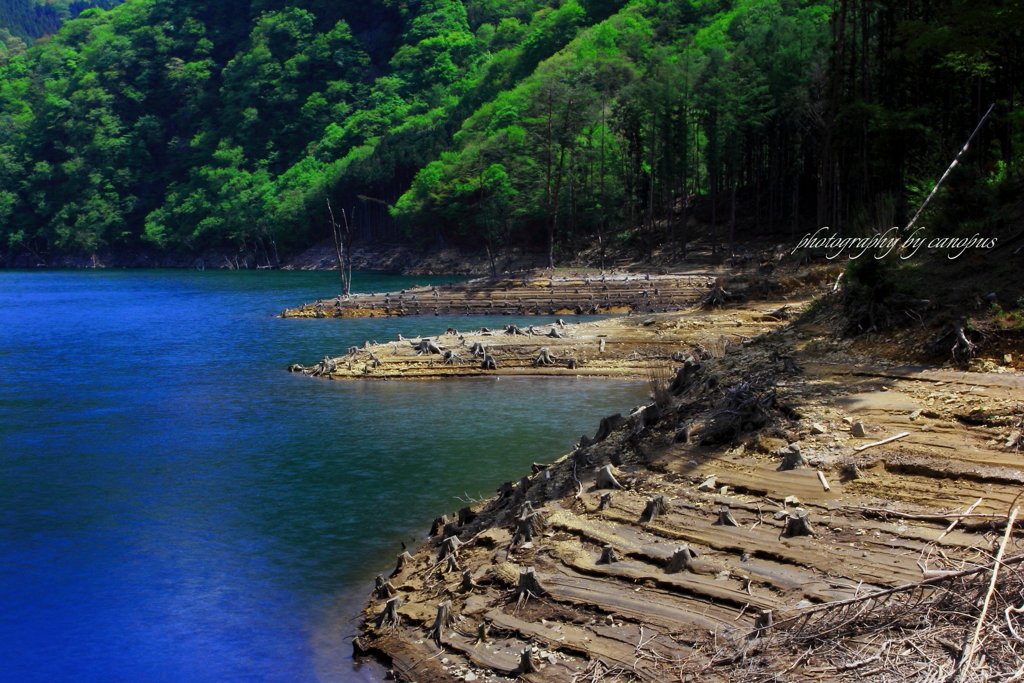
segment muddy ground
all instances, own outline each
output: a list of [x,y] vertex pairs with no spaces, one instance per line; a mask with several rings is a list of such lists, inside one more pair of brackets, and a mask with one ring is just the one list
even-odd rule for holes
[[[631,415],[606,417],[567,455],[501,487],[495,497],[438,518],[427,543],[399,561],[366,605],[356,653],[385,661],[396,679],[418,681],[500,681],[518,678],[545,683],[614,680],[796,681],[801,680],[1021,680],[1024,676],[1024,585],[1019,570],[1024,538],[1006,519],[1024,496],[1024,375],[1010,371],[979,373],[887,362],[861,341],[839,339],[828,325],[788,318],[829,287],[823,275],[779,298],[730,304],[723,308],[635,315],[594,323],[545,326],[524,335],[481,330],[370,345],[298,370],[337,378],[414,377],[492,373],[640,375],[651,381],[652,403]],[[992,559],[1001,552],[1006,561],[989,592]],[[482,344],[497,363],[485,370],[473,344]]]

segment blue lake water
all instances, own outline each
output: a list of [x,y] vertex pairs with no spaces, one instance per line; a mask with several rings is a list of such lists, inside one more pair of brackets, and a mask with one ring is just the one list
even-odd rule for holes
[[[420,539],[433,517],[464,505],[459,498],[489,496],[500,482],[520,477],[531,462],[550,460],[566,452],[581,433],[593,433],[600,417],[643,402],[643,382],[563,379],[458,380],[439,382],[329,382],[286,373],[289,363],[311,364],[327,353],[338,354],[364,341],[515,322],[537,323],[543,319],[439,317],[345,320],[284,320],[274,316],[284,308],[336,292],[337,274],[324,272],[181,271],[0,271],[0,682],[309,682],[365,680],[373,673],[353,670],[348,634],[375,573],[392,567],[401,540]],[[357,291],[383,291],[448,280],[356,273]]]

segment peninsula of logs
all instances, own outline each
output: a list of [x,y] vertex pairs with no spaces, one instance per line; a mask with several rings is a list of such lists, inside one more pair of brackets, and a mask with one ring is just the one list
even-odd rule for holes
[[509,279],[478,279],[435,286],[417,286],[399,292],[381,293],[360,293],[320,300],[284,310],[281,315],[287,318],[328,318],[430,315],[583,315],[669,312],[688,307],[700,300],[715,283],[714,276],[703,274],[627,274],[573,273],[552,275],[544,273]]

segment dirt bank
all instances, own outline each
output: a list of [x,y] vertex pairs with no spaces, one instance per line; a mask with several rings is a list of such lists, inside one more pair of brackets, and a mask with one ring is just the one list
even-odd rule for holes
[[[622,680],[942,680],[959,672],[965,680],[1006,680],[1022,672],[1024,620],[1015,609],[1024,602],[1019,531],[1003,544],[1008,511],[1019,503],[1024,477],[1021,434],[1024,417],[1024,377],[1016,373],[968,373],[884,363],[849,341],[837,341],[829,330],[807,324],[747,326],[742,318],[764,314],[745,309],[655,316],[621,327],[647,345],[657,338],[673,370],[662,382],[655,379],[652,404],[631,415],[608,417],[569,454],[499,488],[498,496],[439,518],[429,542],[400,561],[367,604],[357,651],[387,661],[398,679],[420,681],[499,681],[518,677],[539,682]],[[1001,548],[1010,562],[993,586],[978,638],[973,638],[992,575],[986,568]],[[571,326],[569,341],[592,357],[598,326]],[[694,335],[730,341],[711,348]],[[729,335],[739,318],[741,335]]]

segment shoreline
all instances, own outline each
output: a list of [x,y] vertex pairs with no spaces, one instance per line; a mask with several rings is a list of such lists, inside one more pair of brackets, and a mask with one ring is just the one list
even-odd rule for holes
[[[1024,483],[1024,464],[1005,440],[1014,405],[1024,400],[1024,376],[956,372],[887,363],[814,321],[780,322],[754,334],[736,319],[758,315],[778,301],[707,311],[694,310],[569,325],[564,343],[592,352],[597,329],[657,337],[667,353],[653,354],[628,370],[652,383],[655,401],[629,415],[608,416],[569,453],[499,487],[497,495],[437,518],[428,543],[399,557],[394,572],[382,574],[363,611],[355,653],[384,662],[392,678],[420,683],[527,680],[537,683],[570,683],[582,677],[628,676],[641,680],[723,680],[785,672],[827,681],[851,681],[861,673],[842,652],[862,649],[856,630],[834,634],[841,648],[808,656],[786,623],[802,613],[823,629],[833,603],[888,589],[898,594],[928,575],[917,562],[934,543],[946,554],[925,561],[937,569],[957,568],[980,543],[994,552],[998,520]],[[328,375],[341,379],[388,371],[380,350],[403,342],[388,342],[342,357],[345,367]],[[905,636],[936,662],[949,657],[925,628]],[[976,500],[981,521],[942,533],[955,512]],[[910,676],[914,659],[891,651],[884,661],[886,675]],[[542,341],[501,334],[515,341],[505,356],[525,360]],[[417,339],[467,346],[497,336],[465,335]],[[974,626],[974,618],[953,617],[954,641]],[[374,354],[383,362],[368,373],[347,365],[371,360]],[[961,418],[974,414],[998,416],[976,426]],[[710,349],[699,338],[725,339],[725,344]],[[672,367],[665,377],[650,372],[653,364]],[[421,370],[441,379],[447,373],[437,366]],[[674,327],[687,320],[704,326]]]

